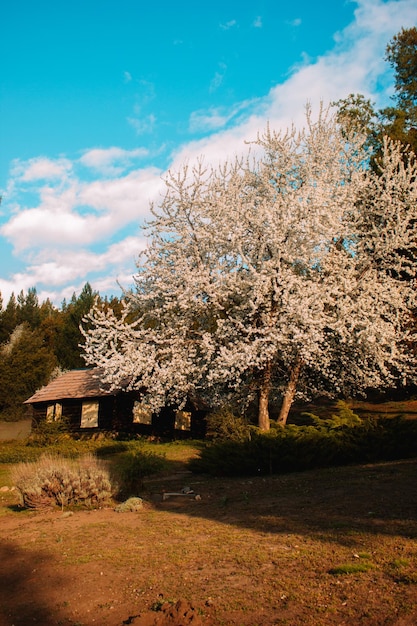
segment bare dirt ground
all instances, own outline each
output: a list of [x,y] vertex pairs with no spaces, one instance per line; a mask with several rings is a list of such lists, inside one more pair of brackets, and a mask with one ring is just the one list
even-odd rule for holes
[[[265,478],[241,479],[217,479],[181,474],[148,483],[143,495],[145,507],[139,512],[116,513],[113,508],[91,511],[37,512],[18,509],[16,492],[0,491],[0,626],[56,625],[87,626],[99,625],[172,626],[269,626],[286,624],[292,626],[411,626],[417,624],[417,460],[365,466],[330,469]],[[162,500],[162,494],[188,485],[198,496],[173,496]]]

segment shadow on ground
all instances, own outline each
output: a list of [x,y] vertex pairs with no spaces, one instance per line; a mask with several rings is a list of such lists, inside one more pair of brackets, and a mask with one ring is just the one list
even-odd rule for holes
[[27,626],[32,623],[44,625],[55,623],[59,620],[59,607],[52,609],[50,602],[51,591],[59,589],[63,581],[57,576],[56,565],[53,570],[49,568],[52,557],[35,550],[24,550],[17,547],[8,541],[0,541],[0,548],[1,577],[0,586],[0,626]]

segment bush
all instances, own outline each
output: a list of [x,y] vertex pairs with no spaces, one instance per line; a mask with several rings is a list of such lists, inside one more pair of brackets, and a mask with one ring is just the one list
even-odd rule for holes
[[225,441],[213,442],[202,449],[199,457],[190,461],[189,466],[192,471],[207,473],[214,475],[248,475],[280,473],[356,463],[364,463],[407,458],[417,456],[417,420],[406,420],[402,418],[392,419],[362,420],[360,424],[353,420],[354,426],[341,425],[299,426],[291,425],[265,433],[259,431],[253,434],[250,441]]
[[0,442],[0,463],[19,463],[37,460],[42,454],[42,449],[28,446],[26,442],[6,441],[4,442]]
[[59,457],[45,456],[35,462],[18,464],[11,470],[11,477],[21,496],[22,505],[28,508],[41,509],[78,505],[89,508],[98,506],[109,500],[113,493],[109,472],[103,464],[92,456],[88,455],[75,461]]
[[244,441],[250,439],[251,435],[251,426],[244,417],[237,416],[229,406],[225,406],[207,416],[207,429],[206,436],[214,440]]
[[68,433],[68,424],[64,417],[55,421],[50,421],[43,419],[33,425],[32,432],[30,439],[30,444],[34,446],[40,446],[40,447],[52,445],[62,441],[62,439],[71,437]]
[[347,426],[352,427],[361,425],[364,421],[356,414],[355,414],[345,401],[337,401],[338,412],[336,414],[332,414],[330,418],[320,418],[319,416],[309,413],[303,413],[303,415],[309,417],[317,427],[327,428],[332,429]]
[[114,463],[113,468],[113,473],[115,480],[119,486],[119,495],[124,497],[135,495],[143,488],[143,479],[146,477],[163,470],[167,467],[167,463],[164,457],[145,450],[132,450],[120,454]]

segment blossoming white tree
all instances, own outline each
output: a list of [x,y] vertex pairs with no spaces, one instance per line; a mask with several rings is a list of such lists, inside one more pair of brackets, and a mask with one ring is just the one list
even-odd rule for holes
[[105,379],[115,388],[128,380],[130,388],[140,389],[154,411],[167,404],[180,407],[190,393],[211,392],[214,399],[227,392],[243,389],[258,395],[260,429],[269,429],[268,403],[272,392],[281,389],[283,398],[279,421],[284,424],[297,391],[307,385],[309,392],[331,391],[336,394],[392,384],[396,378],[413,375],[413,365],[406,352],[412,334],[405,322],[415,304],[414,282],[401,279],[404,271],[414,272],[416,251],[415,221],[417,217],[416,165],[402,163],[400,146],[386,143],[379,177],[367,170],[360,136],[348,141],[328,111],[322,111],[315,122],[307,108],[306,129],[277,133],[268,129],[255,140],[252,154],[212,170],[202,164],[167,175],[166,193],[148,226],[150,244],[139,263],[135,290],[127,294],[124,314],[120,320],[96,306],[89,315],[90,330],[86,334],[86,362],[104,367]]

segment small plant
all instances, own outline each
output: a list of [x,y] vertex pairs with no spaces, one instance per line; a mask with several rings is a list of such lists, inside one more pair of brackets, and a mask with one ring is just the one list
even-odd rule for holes
[[412,567],[410,563],[407,559],[396,559],[389,564],[389,573],[394,581],[398,584],[404,584],[406,585],[417,584],[417,573]]
[[120,455],[114,465],[113,470],[116,480],[119,485],[119,495],[127,496],[136,495],[143,487],[143,479],[148,476],[163,470],[167,465],[164,457],[145,450],[130,450]]
[[399,570],[409,565],[409,561],[406,559],[396,559],[389,564],[389,565],[392,570]]
[[303,413],[312,420],[316,427],[320,428],[335,429],[343,427],[353,427],[361,425],[363,423],[361,418],[356,414],[352,410],[345,401],[341,400],[337,402],[337,413],[332,414],[330,418],[323,418],[311,413]]
[[20,493],[22,505],[28,508],[41,509],[79,505],[90,508],[98,506],[110,498],[113,490],[107,468],[90,454],[77,460],[66,459],[58,457],[46,456],[32,463],[22,463],[15,466],[11,471],[12,480]]
[[124,502],[120,504],[115,507],[115,511],[119,513],[128,512],[136,512],[143,509],[143,502],[142,498],[136,497],[130,497]]
[[368,571],[374,568],[374,564],[367,562],[359,562],[357,563],[344,564],[331,569],[329,573],[333,575],[345,575],[363,573]]
[[54,421],[49,421],[45,419],[41,419],[40,421],[34,424],[30,441],[31,445],[42,447],[48,445],[53,445],[62,441],[68,434],[69,429],[67,420],[61,416],[61,419]]
[[207,416],[207,437],[216,440],[245,441],[250,439],[251,435],[251,426],[245,418],[236,415],[229,406],[225,406]]

